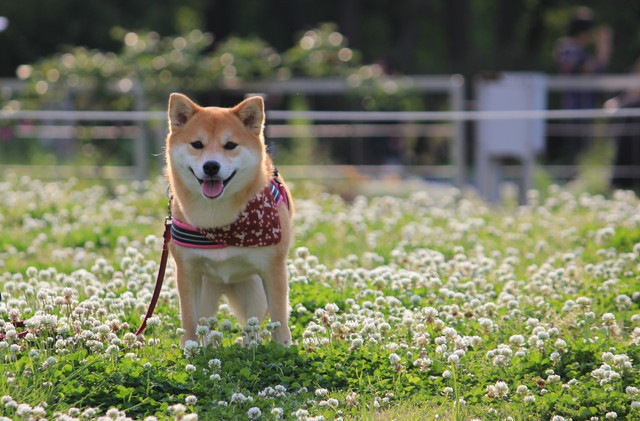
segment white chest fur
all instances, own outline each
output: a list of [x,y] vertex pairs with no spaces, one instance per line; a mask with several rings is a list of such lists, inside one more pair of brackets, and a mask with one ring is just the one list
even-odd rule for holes
[[261,269],[268,267],[268,261],[273,258],[274,252],[271,247],[247,248],[230,247],[218,249],[201,249],[176,247],[176,251],[180,254],[183,262],[193,270],[200,272],[205,277],[212,282],[223,284],[229,284],[243,281],[253,275],[257,275],[261,276]]

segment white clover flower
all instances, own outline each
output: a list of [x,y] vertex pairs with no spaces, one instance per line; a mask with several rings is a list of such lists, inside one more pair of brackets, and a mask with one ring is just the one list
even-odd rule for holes
[[513,345],[516,346],[520,346],[524,345],[525,341],[525,339],[523,335],[517,334],[518,335],[513,335],[509,338],[509,342]]
[[229,331],[233,329],[233,323],[229,320],[223,320],[219,325],[221,330],[224,331]]
[[221,362],[220,360],[216,358],[217,359],[212,359],[208,361],[208,367],[211,369],[216,370],[220,370],[221,368]]
[[401,359],[396,353],[392,353],[389,357],[390,362],[392,365],[396,365],[400,363]]
[[618,418],[618,414],[616,412],[612,411],[605,413],[605,418],[608,419],[616,419]]
[[190,359],[191,359],[197,356],[200,352],[200,348],[198,342],[191,340],[187,340],[185,343],[183,351],[185,358]]
[[302,421],[307,421],[308,419],[309,412],[305,409],[300,408],[292,413],[293,416],[296,417],[297,420]]
[[555,383],[560,382],[561,378],[560,376],[555,374],[552,374],[548,376],[546,381],[549,383]]
[[278,420],[282,419],[284,412],[282,408],[278,407],[274,407],[271,411],[270,413]]
[[221,378],[220,374],[216,373],[213,373],[209,378],[210,380],[218,382],[222,379]]
[[108,355],[114,356],[118,354],[120,350],[118,345],[112,344],[107,347],[105,353]]
[[196,367],[192,364],[187,364],[185,367],[185,371],[189,373],[192,373],[196,371]]
[[120,416],[120,411],[116,408],[110,408],[106,413],[107,417],[108,417],[114,420],[118,419]]
[[44,362],[42,366],[44,370],[45,369],[48,368],[56,364],[57,363],[57,359],[55,357],[51,356],[44,361]]
[[486,388],[486,396],[491,399],[494,399],[498,397],[498,394],[495,385],[488,385]]
[[131,332],[126,332],[123,338],[123,339],[126,344],[130,345],[134,344],[137,340],[137,338],[135,334]]
[[220,331],[214,330],[209,332],[208,336],[207,336],[212,345],[217,346],[221,345],[222,341],[224,337],[223,333]]
[[206,336],[209,332],[209,328],[208,326],[198,325],[196,328],[196,335],[200,337],[202,337]]
[[160,317],[156,316],[152,316],[154,317],[150,317],[147,321],[147,326],[150,327],[155,327],[160,325],[161,324],[161,320]]
[[607,363],[609,364],[613,363],[614,358],[614,354],[610,352],[603,352],[602,355],[602,360]]
[[168,408],[168,412],[175,417],[179,417],[183,416],[186,412],[186,407],[182,404],[174,404]]
[[495,385],[496,391],[498,397],[504,397],[508,394],[509,390],[509,388],[506,382],[502,381],[497,381]]
[[625,393],[633,397],[634,396],[638,395],[640,393],[640,389],[639,389],[636,387],[631,386],[627,386],[625,389]]
[[266,329],[270,332],[272,332],[281,327],[281,322],[277,321],[273,321],[275,322],[270,322],[266,324]]
[[328,390],[324,388],[320,388],[315,390],[315,395],[321,397],[323,397],[327,395],[328,394]]
[[483,317],[478,320],[478,322],[485,333],[488,333],[493,332],[494,328],[494,324],[492,320],[484,317]]
[[444,336],[450,339],[454,339],[458,335],[455,329],[451,327],[446,327],[442,332]]
[[331,315],[333,315],[339,312],[339,307],[334,303],[327,303],[325,306],[325,310]]
[[198,401],[197,397],[193,395],[190,395],[185,398],[185,403],[188,405],[192,405],[190,406],[196,405],[197,401]]
[[98,412],[99,411],[95,408],[88,408],[83,411],[82,412],[81,417],[87,419],[95,418],[95,417]]
[[351,341],[351,345],[350,349],[355,349],[360,348],[363,344],[363,339],[359,337],[357,338],[356,338]]
[[256,407],[251,407],[247,412],[247,414],[250,420],[254,420],[260,418],[262,414],[260,408]]

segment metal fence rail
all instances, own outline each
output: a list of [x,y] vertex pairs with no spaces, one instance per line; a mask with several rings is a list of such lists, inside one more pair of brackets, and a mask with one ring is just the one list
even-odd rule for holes
[[[447,121],[468,122],[483,119],[507,120],[512,119],[538,119],[555,120],[578,119],[601,119],[612,120],[630,117],[640,117],[640,109],[631,108],[612,111],[600,109],[574,110],[486,111],[400,112],[299,111],[272,110],[267,112],[267,135],[271,138],[282,138],[299,137],[301,133],[314,137],[355,137],[359,136],[378,137],[401,135],[406,132],[414,134],[452,136],[453,130],[451,124],[441,124]],[[166,112],[154,112],[74,111],[0,111],[0,121],[13,122],[24,136],[49,132],[45,137],[73,137],[79,129],[76,125],[53,124],[33,125],[33,121],[65,123],[94,122],[91,128],[96,135],[105,138],[121,136],[132,138],[136,142],[140,142],[141,137],[137,136],[137,127],[130,124],[138,122],[165,122]],[[454,179],[463,178],[463,162],[453,162]],[[275,124],[292,120],[315,122],[310,125],[301,125]],[[373,125],[361,124],[375,122],[395,122],[410,123],[409,125],[379,124]],[[124,125],[121,127],[99,125],[98,122],[117,122]],[[26,120],[30,121],[28,126],[22,127],[19,122]],[[144,145],[145,153],[140,155],[150,156],[149,152]],[[612,125],[610,130],[622,130]],[[143,166],[137,161],[136,167]]]
[[[406,136],[442,137],[450,140],[450,165],[436,165],[432,172],[453,180],[460,187],[467,182],[466,124],[483,119],[544,119],[553,124],[548,124],[548,132],[576,134],[576,129],[565,120],[595,120],[607,122],[607,133],[611,136],[634,127],[618,123],[623,118],[640,117],[640,109],[619,109],[614,111],[602,109],[574,110],[465,111],[464,80],[459,76],[454,76],[388,78],[400,88],[411,87],[427,93],[446,94],[450,111],[393,112],[343,111],[305,111],[267,110],[267,136],[272,139],[301,137],[301,133],[314,138],[332,138]],[[65,137],[73,138],[81,130],[91,127],[88,135],[103,138],[126,138],[135,141],[133,175],[137,178],[146,178],[150,154],[149,131],[143,128],[153,122],[156,127],[165,127],[166,112],[134,111],[109,111],[1,110],[0,125],[18,127],[20,137],[34,137],[34,126],[42,136]],[[640,89],[640,77],[628,75],[608,75],[593,77],[549,76],[548,81],[549,96],[573,90],[587,90],[609,94],[620,91]],[[329,95],[343,95],[353,89],[345,79],[309,80],[249,84],[239,87],[225,87],[229,91],[276,93],[311,93]],[[167,130],[155,129],[153,142],[161,144]],[[20,89],[19,84],[9,84],[0,79],[0,91]],[[426,167],[421,167],[420,172],[429,172]]]

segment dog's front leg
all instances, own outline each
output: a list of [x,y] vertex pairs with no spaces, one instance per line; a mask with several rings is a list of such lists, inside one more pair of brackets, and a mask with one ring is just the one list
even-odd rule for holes
[[292,338],[290,329],[288,324],[289,320],[289,311],[288,282],[286,265],[286,261],[284,260],[273,266],[267,273],[262,276],[263,284],[265,289],[269,313],[272,322],[279,322],[280,326],[273,331],[273,340],[288,347],[292,344]]
[[181,346],[184,347],[186,340],[197,340],[196,333],[196,328],[198,321],[198,309],[202,288],[202,274],[185,262],[180,262],[176,261],[177,270],[176,279],[180,302],[180,308],[182,327],[186,332],[181,338]]

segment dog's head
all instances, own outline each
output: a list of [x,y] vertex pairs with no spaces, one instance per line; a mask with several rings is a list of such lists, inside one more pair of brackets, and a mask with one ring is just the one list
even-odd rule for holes
[[205,198],[214,199],[221,197],[225,192],[232,194],[242,189],[255,178],[262,169],[261,164],[264,159],[265,149],[263,136],[264,114],[264,103],[261,97],[250,97],[233,108],[201,107],[184,95],[175,93],[170,96],[168,111],[169,123],[169,133],[166,146],[168,164],[172,173],[169,177],[179,177],[182,184],[191,191],[199,190]]

